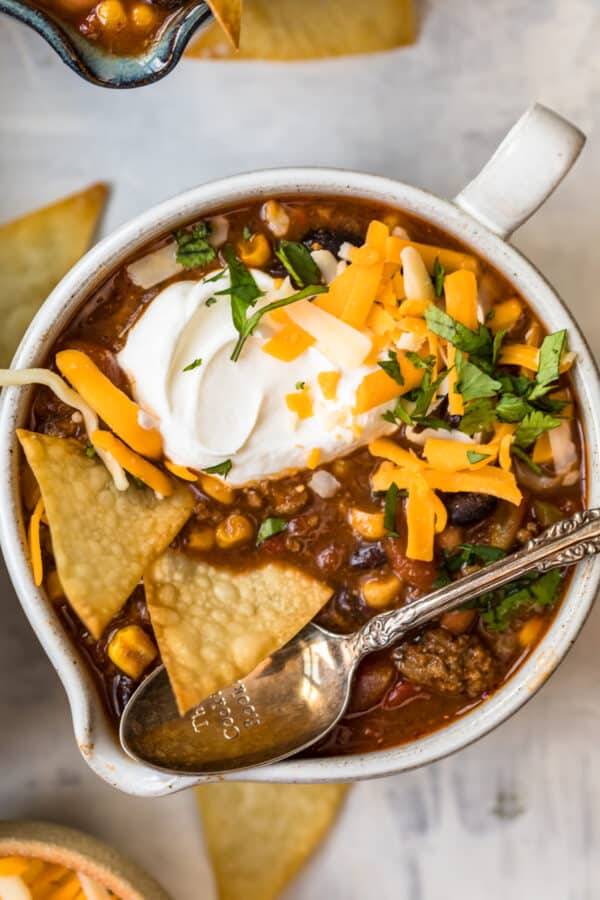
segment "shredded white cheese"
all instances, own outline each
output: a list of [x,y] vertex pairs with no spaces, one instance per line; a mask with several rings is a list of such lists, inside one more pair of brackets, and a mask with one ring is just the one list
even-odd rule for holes
[[[43,368],[32,368],[19,370],[0,369],[0,387],[12,386],[16,387],[34,384],[40,384],[49,387],[61,401],[77,410],[82,416],[88,437],[91,444],[91,434],[98,429],[99,425],[97,415],[78,393],[71,388],[67,384],[58,374]],[[112,455],[105,451],[97,450],[98,455],[112,476],[115,486],[119,490],[127,490],[129,484],[124,471]]]

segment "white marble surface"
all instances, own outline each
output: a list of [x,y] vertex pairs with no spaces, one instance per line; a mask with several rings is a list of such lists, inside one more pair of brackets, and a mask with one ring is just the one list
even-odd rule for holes
[[[574,310],[596,352],[600,351],[599,283],[600,185],[600,5],[598,0],[431,0],[421,5],[423,24],[418,46],[373,58],[293,66],[184,64],[161,84],[128,94],[97,90],[74,77],[38,38],[8,19],[0,21],[0,220],[102,177],[114,187],[103,230],[110,229],[150,204],[195,183],[241,170],[283,164],[323,164],[358,168],[396,177],[450,196],[475,173],[504,132],[532,100],[541,100],[575,120],[591,137],[575,171],[538,215],[517,234],[515,242],[548,274]],[[592,900],[600,896],[600,721],[599,674],[600,610],[596,608],[572,652],[550,683],[512,721],[459,755],[423,770],[356,787],[331,840],[287,893],[290,900],[443,900],[459,895],[466,900],[522,900]],[[54,673],[29,630],[5,577],[0,592],[0,816],[46,817],[83,827],[117,844],[164,881],[176,900],[210,900],[213,896],[191,793],[153,802],[132,799],[110,790],[87,770],[72,742],[67,704]]]

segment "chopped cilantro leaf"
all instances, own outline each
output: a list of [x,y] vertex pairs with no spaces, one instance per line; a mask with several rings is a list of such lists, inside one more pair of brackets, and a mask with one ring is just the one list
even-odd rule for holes
[[493,405],[489,399],[481,399],[470,402],[467,407],[459,425],[459,430],[467,434],[471,435],[488,429],[496,419],[496,415]]
[[450,425],[445,421],[434,417],[422,416],[413,416],[413,423],[420,426],[440,430],[444,430],[448,431],[452,430]]
[[138,477],[133,475],[134,476],[131,476],[132,481],[135,487],[139,489],[144,489],[146,486],[144,482]]
[[246,224],[243,229],[242,236],[243,234],[243,239],[247,241],[248,239],[249,241],[252,236],[252,232],[248,226]]
[[225,479],[229,473],[232,467],[232,461],[229,459],[226,460],[213,466],[204,469],[202,470],[208,474],[214,474],[221,475]]
[[480,324],[476,332],[468,328],[458,321],[456,324],[456,335],[454,343],[457,348],[464,352],[466,352],[477,358],[478,365],[482,365],[486,362],[491,361],[493,350],[493,341],[489,329],[485,326]]
[[386,421],[392,424],[397,424],[400,422],[406,425],[411,426],[413,422],[412,418],[405,406],[402,400],[398,400],[398,401],[394,408],[382,414],[382,418]]
[[240,335],[230,358],[234,362],[238,360],[246,340],[255,330],[263,316],[274,310],[316,295],[327,292],[328,288],[323,285],[308,285],[308,286],[288,297],[277,300],[262,307],[252,315],[246,319],[238,330]]
[[310,285],[289,297],[275,301],[264,306],[251,316],[247,317],[247,310],[256,304],[257,299],[263,295],[250,271],[236,256],[231,247],[225,247],[223,253],[228,265],[231,282],[230,287],[217,292],[217,296],[222,295],[229,295],[231,299],[231,309],[233,323],[240,336],[231,355],[233,362],[238,359],[247,338],[252,334],[262,318],[266,313],[310,296],[327,291],[327,287],[320,285]]
[[542,468],[536,463],[533,460],[525,451],[518,446],[511,446],[511,453],[518,458],[532,471],[537,475],[542,475]]
[[423,369],[431,369],[435,363],[436,359],[434,355],[429,355],[424,358],[420,356],[414,351],[406,351],[406,357],[416,368]]
[[202,358],[197,358],[193,360],[193,361],[183,368],[182,372],[187,372],[193,370],[198,367],[202,364]]
[[[202,283],[204,284],[216,282],[224,277],[226,273],[226,269],[219,269],[216,274],[210,277],[205,277]],[[214,302],[216,302],[216,298],[209,298]],[[208,300],[207,303],[208,306]]]
[[396,526],[396,520],[397,504],[399,492],[398,486],[393,482],[386,491],[384,510],[384,526],[388,533],[397,537]]
[[497,332],[494,337],[493,341],[492,358],[492,364],[495,365],[498,359],[502,343],[507,333],[506,329]]
[[566,341],[566,330],[562,330],[546,336],[543,341],[539,351],[538,366],[534,386],[529,395],[530,401],[540,397],[552,389],[559,377],[560,363],[561,357]]
[[485,317],[485,322],[488,322],[494,319],[495,315],[495,309],[490,309],[487,313]]
[[467,555],[464,560],[467,564],[471,564],[475,561],[479,561],[485,563],[493,562],[503,558],[506,554],[505,550],[499,547],[493,545],[464,543],[460,545],[460,549]]
[[404,379],[399,366],[396,350],[388,350],[388,360],[379,361],[378,364],[386,374],[400,385],[404,385]]
[[87,457],[91,459],[96,457],[96,450],[93,445],[89,444],[85,449],[85,453]]
[[456,363],[459,375],[458,390],[462,396],[464,402],[493,397],[498,393],[501,388],[501,383],[484,372],[477,366],[469,360],[465,360],[462,354],[462,350],[456,353]]
[[531,411],[531,406],[523,398],[510,393],[507,393],[502,395],[496,406],[496,415],[501,421],[511,423],[521,422],[524,417]]
[[483,358],[492,356],[493,345],[490,331],[485,325],[479,325],[477,332],[456,321],[444,311],[434,305],[430,304],[425,311],[425,319],[430,330],[451,343],[458,349],[471,354],[475,354]]
[[237,258],[231,247],[225,247],[223,253],[228,266],[231,282],[230,287],[217,292],[217,296],[230,295],[231,302],[232,319],[237,331],[241,334],[245,326],[246,320],[246,312],[250,306],[255,306],[256,300],[264,294],[258,287],[252,274],[242,261]]
[[435,294],[438,298],[442,296],[445,277],[445,269],[441,264],[438,257],[436,256],[433,267],[433,278]]
[[285,518],[269,517],[263,521],[259,528],[256,541],[257,547],[269,538],[282,532],[288,528],[288,522]]
[[301,288],[311,284],[318,284],[321,280],[321,272],[313,259],[309,250],[303,243],[281,240],[275,250],[275,254],[288,272],[297,286]]
[[456,322],[446,312],[433,304],[430,304],[426,309],[424,315],[428,328],[436,334],[444,339],[454,343],[456,335]]
[[467,456],[469,463],[474,464],[481,461],[485,459],[489,459],[491,454],[483,454],[476,451],[471,450],[467,450]]
[[482,615],[482,620],[489,629],[495,631],[501,631],[508,627],[512,619],[523,607],[534,606],[547,607],[552,605],[556,600],[561,581],[561,575],[559,569],[554,569],[532,580],[520,579],[503,588],[484,595],[479,599],[485,609]]
[[442,565],[439,569],[437,573],[436,577],[432,585],[432,589],[435,590],[445,587],[452,582],[452,578],[447,571],[445,565]]
[[216,258],[216,252],[207,239],[211,229],[209,224],[205,222],[200,222],[189,231],[182,230],[175,232],[175,237],[178,247],[176,257],[176,261],[185,268],[192,268],[205,266]]
[[416,421],[426,416],[435,394],[438,389],[448,374],[446,370],[439,374],[437,378],[432,382],[431,379],[431,369],[425,372],[420,388],[416,389],[414,397],[415,403],[412,413],[413,420]]
[[507,375],[499,375],[498,378],[502,386],[502,393],[513,393],[518,396],[524,397],[528,394],[534,383],[524,375],[513,376]]
[[305,387],[305,382],[303,381],[297,381],[295,385],[296,390],[302,391]]
[[533,401],[536,407],[544,411],[558,416],[566,407],[570,405],[570,401],[554,399],[548,396],[539,397]]
[[210,307],[217,303],[217,298],[215,297],[211,297],[206,300],[205,305],[205,306]]
[[557,427],[560,425],[560,421],[550,415],[539,410],[533,410],[524,417],[515,433],[513,443],[513,447],[517,447],[526,448],[533,444],[542,433]]
[[465,565],[469,566],[479,563],[487,564],[499,560],[507,554],[503,549],[492,545],[483,545],[463,543],[459,547],[458,552],[448,554],[438,572],[434,587],[443,587],[452,581],[452,574],[456,573]]

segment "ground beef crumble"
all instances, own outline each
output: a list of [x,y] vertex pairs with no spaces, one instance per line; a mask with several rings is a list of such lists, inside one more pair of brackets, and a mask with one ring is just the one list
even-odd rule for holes
[[496,663],[491,652],[481,641],[477,635],[471,634],[454,635],[440,628],[428,630],[414,642],[400,646],[394,653],[396,664],[403,677],[416,684],[424,686],[439,694],[450,695],[465,694],[472,699],[491,689],[498,680],[499,674]]

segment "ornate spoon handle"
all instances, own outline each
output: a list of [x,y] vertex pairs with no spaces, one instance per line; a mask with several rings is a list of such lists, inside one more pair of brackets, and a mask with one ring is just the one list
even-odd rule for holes
[[521,550],[431,593],[424,597],[397,610],[381,614],[369,620],[355,636],[355,652],[359,657],[376,650],[383,649],[399,639],[407,630],[419,627],[444,613],[452,610],[488,591],[495,589],[533,570],[545,572],[553,568],[567,566],[600,552],[600,508],[580,512],[551,526],[539,536],[529,541]]

